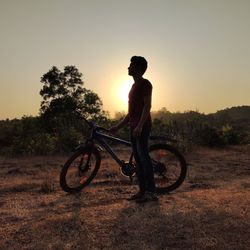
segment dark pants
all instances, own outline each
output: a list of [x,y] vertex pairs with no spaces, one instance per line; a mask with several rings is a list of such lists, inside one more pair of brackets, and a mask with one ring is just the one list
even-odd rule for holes
[[133,130],[131,127],[131,134],[130,132],[133,153],[136,163],[136,172],[138,179],[140,191],[143,192],[147,191],[151,192],[155,192],[155,186],[153,169],[151,160],[149,155],[148,148],[148,141],[150,132],[150,128],[144,127],[140,136],[135,138],[132,134]]

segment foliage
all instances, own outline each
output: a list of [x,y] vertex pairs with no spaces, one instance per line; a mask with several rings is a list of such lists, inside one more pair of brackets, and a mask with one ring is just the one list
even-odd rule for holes
[[197,111],[189,111],[182,113],[179,112],[175,113],[171,113],[164,108],[156,112],[152,112],[153,122],[153,131],[157,134],[165,134],[171,137],[178,139],[183,142],[194,143],[212,147],[215,146],[223,146],[229,144],[236,144],[249,143],[250,123],[250,106],[243,106],[241,107],[236,107],[222,111],[218,111],[217,113],[208,115],[202,114]]
[[43,99],[41,105],[40,112],[44,127],[51,133],[62,134],[64,130],[75,125],[75,121],[77,118],[74,112],[76,110],[80,110],[86,118],[93,119],[105,119],[106,113],[102,109],[102,102],[98,95],[91,90],[84,88],[83,85],[82,75],[75,66],[65,66],[64,71],[60,71],[57,67],[53,66],[48,72],[41,77],[41,82],[43,86],[40,93]]
[[[86,112],[88,118],[105,127],[109,127],[115,124],[127,114],[121,112],[116,114],[115,119],[108,118],[108,114],[102,110],[101,101],[97,94],[89,90],[84,90],[85,96],[83,100],[75,100],[67,95],[63,97],[63,94],[56,94],[56,89],[60,89],[58,84],[51,91],[46,94],[46,101],[45,108],[41,110],[41,115],[37,117],[29,117],[25,116],[20,119],[17,119],[0,121],[0,154],[9,155],[20,155],[49,154],[70,152],[80,142],[84,141],[85,137],[88,133],[88,128],[85,123],[74,115],[73,108],[78,107],[81,102],[82,112]],[[250,144],[250,115],[248,106],[244,106],[228,109],[212,114],[205,115],[196,111],[178,112],[172,113],[163,108],[156,112],[152,112],[153,124],[152,134],[157,135],[164,135],[178,140],[178,146],[183,150],[187,150],[194,144],[212,147],[220,146],[221,147],[230,144]],[[128,126],[118,131],[117,136],[125,139],[129,139],[129,128]],[[51,120],[46,120],[50,112],[55,115],[50,117]],[[73,93],[73,90],[61,91],[63,93]],[[71,82],[68,76],[67,81]],[[75,107],[72,101],[77,104]],[[81,81],[77,80],[78,84]]]
[[16,155],[25,154],[45,154],[69,152],[84,139],[83,135],[87,133],[87,127],[75,112],[78,109],[86,118],[94,120],[101,124],[107,123],[107,113],[102,108],[102,101],[96,93],[83,87],[82,75],[75,66],[66,66],[62,72],[57,67],[53,66],[48,72],[41,77],[41,82],[43,86],[40,93],[43,99],[41,103],[40,112],[40,116],[36,117],[25,117],[19,119],[0,121],[0,154],[12,154]]
[[75,66],[66,66],[63,73],[57,67],[53,66],[48,72],[41,77],[41,81],[44,85],[39,94],[43,97],[43,101],[41,103],[41,113],[43,114],[47,112],[57,112],[61,111],[62,112],[66,109],[68,110],[73,109],[73,111],[80,102],[85,91],[83,87],[82,75]]

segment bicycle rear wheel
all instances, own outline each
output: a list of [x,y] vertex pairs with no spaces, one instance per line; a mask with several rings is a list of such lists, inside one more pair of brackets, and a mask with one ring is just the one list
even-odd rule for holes
[[156,144],[150,146],[149,151],[149,155],[150,155],[154,171],[154,176],[156,188],[156,193],[166,193],[174,190],[180,186],[183,182],[186,176],[187,170],[187,166],[186,162],[184,158],[179,151],[172,146],[165,144]]
[[66,162],[61,171],[60,178],[60,184],[62,189],[66,192],[71,193],[80,191],[90,183],[96,175],[99,169],[100,165],[101,159],[99,151],[95,148],[91,148],[85,147],[86,148],[81,148],[74,153]]

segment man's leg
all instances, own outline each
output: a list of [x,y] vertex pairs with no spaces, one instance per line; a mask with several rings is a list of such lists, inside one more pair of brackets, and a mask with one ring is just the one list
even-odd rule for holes
[[137,145],[137,138],[133,137],[132,132],[131,133],[131,140],[132,148],[136,164],[136,174],[138,179],[139,191],[139,192],[143,194],[146,190],[145,175],[143,165],[141,163],[140,158],[138,154]]
[[136,139],[136,147],[138,155],[138,160],[140,163],[143,170],[143,174],[144,174],[142,178],[143,178],[145,185],[145,187],[146,191],[155,193],[155,186],[154,177],[153,168],[150,156],[149,157],[148,146],[148,141],[150,129],[144,128],[141,135],[137,138]]

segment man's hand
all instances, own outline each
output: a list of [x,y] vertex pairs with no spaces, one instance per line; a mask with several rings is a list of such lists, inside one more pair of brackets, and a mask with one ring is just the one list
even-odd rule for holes
[[111,127],[109,130],[111,133],[115,133],[116,132],[129,122],[129,116],[128,114],[122,119],[124,120],[120,121],[117,125]]
[[136,137],[140,136],[142,132],[142,127],[138,126],[133,130],[133,136]]

